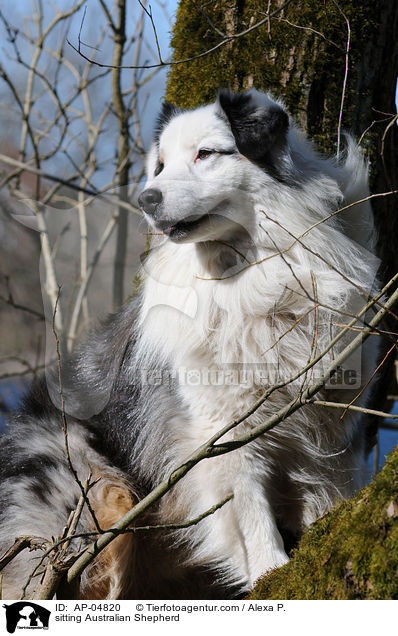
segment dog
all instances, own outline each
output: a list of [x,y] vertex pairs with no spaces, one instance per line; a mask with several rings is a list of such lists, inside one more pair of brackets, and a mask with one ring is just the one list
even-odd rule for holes
[[[260,576],[285,564],[303,529],[361,486],[364,474],[366,432],[357,412],[306,403],[245,445],[233,447],[242,436],[256,430],[319,379],[361,327],[361,320],[330,347],[330,342],[367,301],[367,296],[376,285],[375,235],[367,185],[367,168],[354,142],[348,137],[344,158],[327,159],[318,153],[286,112],[283,103],[255,90],[237,94],[222,88],[215,102],[186,112],[165,102],[147,160],[147,181],[138,201],[153,235],[150,251],[143,259],[141,290],[122,310],[93,331],[70,359],[62,362],[62,388],[56,371],[35,384],[1,441],[0,548],[4,552],[17,536],[58,537],[82,494],[66,458],[62,415],[67,419],[69,457],[82,484],[90,474],[95,483],[87,495],[100,527],[108,528],[225,426],[230,428],[216,443],[230,445],[230,452],[200,461],[137,522],[141,526],[163,526],[119,535],[83,573],[80,583],[81,598],[234,598],[246,593]],[[353,356],[316,396],[320,401],[365,404],[378,350],[369,338],[359,354]],[[24,551],[4,569],[3,594],[8,598],[32,597],[38,579],[31,576],[40,553]],[[76,531],[79,535],[97,531],[90,511],[84,506]],[[92,540],[92,536],[73,539],[71,549],[80,549]]]

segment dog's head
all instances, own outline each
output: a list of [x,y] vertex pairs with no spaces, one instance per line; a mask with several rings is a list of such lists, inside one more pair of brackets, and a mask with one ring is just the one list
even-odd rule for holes
[[255,222],[250,198],[259,187],[264,188],[264,180],[279,179],[278,169],[286,145],[289,120],[285,110],[268,96],[253,90],[246,93],[236,94],[226,90],[220,90],[215,103],[189,111],[182,111],[168,103],[164,104],[158,123],[154,142],[148,157],[146,187],[139,197],[139,204],[152,227],[176,242],[198,242],[227,238],[243,230],[250,233]]

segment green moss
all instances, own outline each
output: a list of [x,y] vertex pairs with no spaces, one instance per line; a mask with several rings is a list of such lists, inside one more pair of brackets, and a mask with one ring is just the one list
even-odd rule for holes
[[[209,55],[193,61],[173,66],[170,71],[167,93],[168,100],[184,108],[190,108],[213,100],[218,86],[228,86],[236,90],[246,89],[252,85],[261,90],[269,90],[275,95],[284,99],[291,114],[296,117],[324,151],[331,152],[335,147],[346,61],[347,27],[345,16],[350,22],[350,44],[348,76],[342,126],[347,129],[357,129],[358,104],[367,100],[364,89],[358,94],[359,77],[367,44],[380,21],[379,9],[383,0],[356,0],[340,3],[344,11],[344,17],[334,3],[315,0],[302,0],[292,4],[276,19],[221,47]],[[221,38],[211,24],[225,34],[239,33],[264,18],[265,3],[258,0],[218,0],[205,5],[205,16],[191,0],[181,0],[173,33],[174,60],[180,60],[197,55],[217,45]],[[271,4],[271,11],[278,6],[278,2]]]
[[310,527],[303,537],[290,562],[261,580],[251,594],[250,599],[398,599],[398,446],[378,476],[352,500],[341,504]]

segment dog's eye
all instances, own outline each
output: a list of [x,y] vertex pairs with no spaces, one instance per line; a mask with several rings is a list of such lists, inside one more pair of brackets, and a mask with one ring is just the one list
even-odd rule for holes
[[205,159],[211,155],[215,153],[215,150],[207,149],[200,149],[197,153],[195,160],[200,159],[200,160]]
[[154,172],[154,175],[157,176],[161,173],[164,167],[164,164],[162,162],[158,161],[157,165]]

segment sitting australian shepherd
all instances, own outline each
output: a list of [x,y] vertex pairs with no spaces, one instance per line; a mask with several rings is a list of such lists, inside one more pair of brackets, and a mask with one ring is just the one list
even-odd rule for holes
[[[368,202],[350,205],[367,196],[367,170],[355,145],[349,138],[343,159],[329,160],[319,155],[288,116],[282,103],[254,90],[239,95],[222,89],[214,103],[186,112],[165,103],[147,162],[147,184],[138,201],[153,235],[152,246],[142,265],[143,289],[123,309],[95,331],[61,367],[71,461],[82,483],[91,475],[96,482],[88,496],[100,526],[106,530],[222,428],[253,411],[221,439],[229,442],[261,425],[318,380],[361,327],[361,321],[330,348],[329,343],[366,303],[375,278],[373,217]],[[250,443],[221,456],[201,461],[138,521],[138,526],[186,525],[232,494],[233,498],[193,526],[132,532],[116,538],[86,570],[79,583],[82,598],[233,598],[246,593],[261,575],[288,562],[288,553],[305,527],[360,486],[364,475],[365,431],[356,412],[307,403]],[[47,538],[58,537],[82,494],[66,459],[57,371],[35,385],[1,441],[0,553],[11,546],[16,536],[31,535]],[[364,404],[375,365],[375,347],[368,341],[317,395],[318,401]],[[3,596],[32,598],[39,577],[29,578],[42,553],[24,550],[3,571]],[[92,516],[85,505],[76,533],[95,532]],[[93,539],[74,539],[69,549],[78,550]],[[263,393],[276,385],[264,402],[253,410]]]

